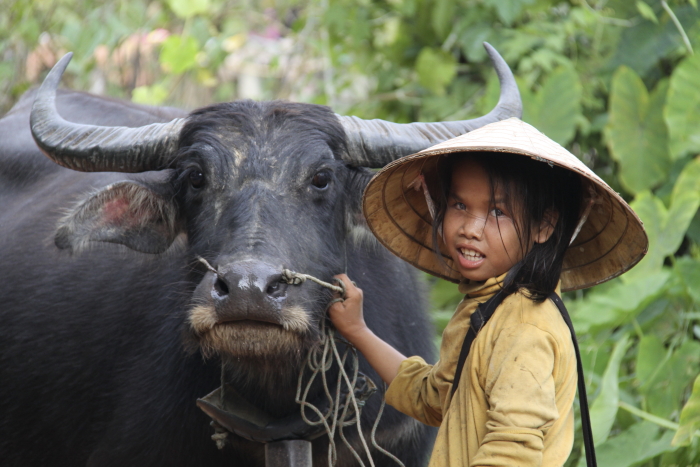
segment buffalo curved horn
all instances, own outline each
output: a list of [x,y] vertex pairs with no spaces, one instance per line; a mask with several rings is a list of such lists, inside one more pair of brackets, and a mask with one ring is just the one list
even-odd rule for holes
[[346,133],[348,148],[348,154],[345,160],[349,165],[379,168],[398,158],[414,153],[454,137],[464,134],[487,124],[513,117],[522,117],[522,101],[513,74],[504,60],[490,44],[483,43],[497,73],[501,90],[499,101],[492,111],[484,116],[470,120],[445,122],[427,123],[420,122],[405,124],[398,124],[377,119],[371,120],[363,120],[357,117],[339,116]]
[[101,126],[71,123],[63,119],[57,112],[55,100],[57,88],[63,73],[72,57],[72,53],[67,53],[51,70],[39,90],[31,111],[30,122],[32,134],[37,144],[46,155],[58,164],[73,170],[88,172],[110,171],[134,173],[167,168],[175,153],[181,128],[185,119],[176,119],[166,123],[156,123],[136,128]]

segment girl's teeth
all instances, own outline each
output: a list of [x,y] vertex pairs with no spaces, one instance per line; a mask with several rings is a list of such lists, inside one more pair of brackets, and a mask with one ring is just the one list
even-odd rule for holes
[[467,259],[472,261],[476,261],[483,258],[483,255],[480,254],[475,251],[463,249],[462,248],[461,252],[463,256]]

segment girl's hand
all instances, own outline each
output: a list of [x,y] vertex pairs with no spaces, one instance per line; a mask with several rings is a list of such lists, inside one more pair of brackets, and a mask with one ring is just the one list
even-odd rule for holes
[[[363,291],[356,287],[344,273],[334,277],[343,282],[346,290],[346,297],[344,301],[334,303],[329,309],[329,316],[336,329],[354,346],[362,353],[373,368],[386,383],[390,384],[396,376],[401,363],[406,357],[374,334],[366,325],[363,315]],[[336,298],[340,298],[340,294],[335,294]]]
[[[346,290],[346,297],[344,301],[334,303],[329,309],[329,315],[333,324],[340,333],[349,341],[353,343],[356,338],[364,333],[368,330],[363,317],[363,294],[362,290],[355,286],[346,274],[339,274],[334,277],[343,282]],[[335,293],[334,298],[341,298],[339,293]]]

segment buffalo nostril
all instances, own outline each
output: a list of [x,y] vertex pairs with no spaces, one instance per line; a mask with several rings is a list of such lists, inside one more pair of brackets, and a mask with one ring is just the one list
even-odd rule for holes
[[227,285],[221,278],[222,277],[217,277],[217,278],[214,284],[214,288],[216,291],[220,296],[224,296],[229,294],[229,289]]
[[281,297],[285,295],[288,284],[279,280],[272,282],[271,281],[266,289],[266,294],[276,298]]

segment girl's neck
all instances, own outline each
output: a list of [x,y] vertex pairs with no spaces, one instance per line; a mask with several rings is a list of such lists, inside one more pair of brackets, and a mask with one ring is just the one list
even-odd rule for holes
[[502,288],[502,285],[508,271],[496,277],[490,278],[484,281],[472,281],[468,279],[464,279],[459,285],[459,291],[471,298],[484,296],[485,295],[492,295]]

